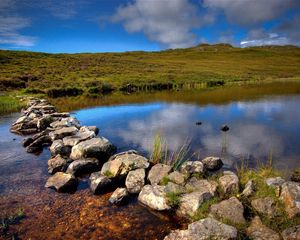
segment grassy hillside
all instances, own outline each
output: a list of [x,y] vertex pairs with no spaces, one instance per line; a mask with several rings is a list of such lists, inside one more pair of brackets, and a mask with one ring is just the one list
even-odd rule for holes
[[63,54],[53,54],[0,50],[0,90],[5,91],[12,89],[21,89],[29,93],[46,93],[50,96],[73,95],[84,93],[96,94],[118,89],[128,90],[127,84],[131,84],[130,90],[155,88],[154,89],[179,87],[183,84],[195,84],[221,85],[228,82],[245,81],[260,81],[273,80],[281,78],[300,78],[300,48],[291,46],[279,47],[257,47],[241,49],[222,44],[217,45],[200,45],[192,48],[152,52],[101,53]]

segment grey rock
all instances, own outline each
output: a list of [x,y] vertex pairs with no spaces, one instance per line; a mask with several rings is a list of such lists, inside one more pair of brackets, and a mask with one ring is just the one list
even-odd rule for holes
[[182,164],[180,168],[180,172],[184,174],[204,174],[205,170],[203,163],[200,161],[186,161],[186,162]]
[[167,176],[169,180],[173,182],[174,183],[181,185],[185,183],[186,179],[186,175],[181,173],[177,171],[173,171],[175,172],[172,172]]
[[118,176],[120,176],[122,170],[124,165],[122,161],[120,159],[116,159],[112,161],[108,161],[104,163],[101,170],[101,174],[108,176],[110,178],[114,178]]
[[266,184],[269,186],[275,187],[279,186],[283,186],[281,185],[286,182],[285,181],[283,178],[279,177],[275,177],[273,178],[267,178],[266,180]]
[[43,146],[46,146],[51,144],[52,142],[51,138],[47,135],[43,135],[41,136],[35,140],[27,147],[27,151],[28,153],[32,153],[40,151],[43,149]]
[[285,206],[285,209],[289,217],[292,217],[300,213],[300,183],[296,182],[285,182],[282,186],[281,194],[280,195],[280,199],[284,202]]
[[279,240],[281,239],[279,235],[276,232],[262,224],[262,223],[259,217],[257,215],[251,222],[250,226],[246,229],[246,232],[249,237],[254,240]]
[[209,192],[213,196],[215,196],[217,190],[217,186],[218,186],[217,182],[213,181],[209,181],[205,179],[198,179],[194,177],[193,177],[186,183],[185,187],[188,191],[192,191]]
[[109,202],[112,204],[120,204],[127,198],[129,194],[126,188],[117,188],[113,193],[109,199]]
[[63,118],[60,120],[52,122],[50,125],[52,128],[59,129],[65,127],[73,127],[71,126],[78,128],[80,128],[80,122],[74,117],[66,117],[68,118]]
[[246,196],[244,197],[248,197],[252,195],[253,195],[254,191],[255,193],[255,188],[253,180],[249,180],[246,184],[244,189],[241,195]]
[[63,142],[65,146],[70,146],[72,147],[83,141],[96,137],[96,134],[92,131],[85,131],[83,132],[79,132],[72,136],[68,136],[63,138]]
[[37,123],[37,127],[40,131],[43,130],[44,130],[49,127],[51,123],[55,120],[51,115],[46,115],[42,116],[42,117],[38,119]]
[[230,171],[224,171],[224,175],[219,178],[219,181],[222,188],[225,194],[234,194],[238,192],[239,192],[239,180],[236,174]]
[[167,203],[166,199],[165,198],[166,195],[164,191],[164,186],[154,185],[145,185],[142,189],[140,193],[139,192],[138,200],[145,205],[152,209],[160,211],[170,209],[170,207]]
[[169,183],[165,186],[164,191],[167,193],[169,193],[182,194],[187,192],[185,187],[182,186],[174,183],[172,182],[167,182]]
[[157,163],[159,164],[154,165],[149,172],[148,177],[148,179],[152,185],[155,184],[159,184],[161,180],[165,177],[167,177],[172,168],[171,166],[163,164]]
[[48,172],[51,174],[55,174],[57,172],[64,172],[66,170],[68,161],[60,155],[58,153],[58,155],[48,160]]
[[299,240],[300,238],[300,225],[292,227],[291,227],[287,229],[284,230],[281,235],[282,235],[283,239],[286,240]]
[[98,194],[103,192],[107,190],[111,186],[112,182],[109,178],[101,174],[101,172],[95,172],[91,174],[89,179],[90,181],[90,188],[94,194]]
[[74,160],[68,167],[66,171],[66,173],[69,173],[75,175],[85,174],[95,172],[99,170],[99,160],[94,158],[88,158],[84,159]]
[[232,197],[227,200],[224,200],[219,203],[215,204],[213,204],[210,208],[210,214],[219,219],[225,219],[230,221],[234,223],[242,223],[242,224],[246,223],[246,221],[244,217],[244,208],[242,203],[235,197]]
[[145,169],[137,169],[129,172],[126,178],[125,184],[127,189],[129,193],[136,194],[140,192],[142,188],[145,184],[145,178],[146,174],[145,173]]
[[204,165],[205,169],[209,170],[210,171],[216,171],[222,168],[223,164],[222,160],[218,157],[217,157],[209,156],[211,157],[207,157],[202,160],[202,162]]
[[61,172],[57,172],[46,181],[45,187],[50,188],[52,188],[58,191],[59,192],[72,192],[76,190],[78,183],[76,178],[71,174],[69,174]]
[[71,151],[71,148],[64,145],[62,140],[58,139],[60,140],[57,140],[53,141],[50,147],[50,151],[52,156],[55,156],[59,154],[63,156],[69,156]]
[[75,127],[74,126],[70,127],[63,127],[57,130],[50,132],[49,135],[51,137],[52,141],[59,139],[62,139],[67,136],[75,135],[78,131],[79,130]]
[[255,199],[251,201],[251,205],[255,211],[256,211],[260,214],[264,215],[270,218],[272,218],[277,215],[276,214],[277,210],[276,209],[276,204],[273,199],[274,198],[268,197],[263,197],[265,198],[261,198]]
[[98,135],[99,131],[99,128],[96,126],[83,126],[80,128],[80,132],[83,132],[92,131],[96,134],[94,135]]
[[116,152],[116,147],[105,138],[103,137],[97,137],[89,140],[83,141],[73,147],[71,153],[70,158],[74,159],[74,160],[82,158],[89,158],[93,157],[98,159],[102,161],[103,162],[107,161],[108,158]]

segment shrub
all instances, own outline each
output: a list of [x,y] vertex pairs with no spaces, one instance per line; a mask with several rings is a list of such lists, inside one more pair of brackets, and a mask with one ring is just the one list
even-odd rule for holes
[[54,98],[68,96],[74,96],[81,95],[83,92],[83,90],[79,88],[73,87],[69,87],[67,88],[56,88],[48,89],[46,92],[48,96]]

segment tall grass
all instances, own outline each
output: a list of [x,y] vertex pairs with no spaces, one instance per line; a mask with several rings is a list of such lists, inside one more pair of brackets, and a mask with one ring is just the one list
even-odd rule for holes
[[156,133],[154,139],[153,144],[152,151],[150,155],[150,161],[155,164],[160,163],[166,164],[172,166],[173,170],[178,170],[183,163],[189,160],[194,156],[190,152],[191,146],[191,142],[189,139],[185,140],[181,146],[180,146],[174,151],[169,150],[166,140],[162,137],[160,133]]
[[18,111],[22,108],[22,104],[19,101],[19,100],[11,96],[0,96],[0,114],[2,114],[14,112]]

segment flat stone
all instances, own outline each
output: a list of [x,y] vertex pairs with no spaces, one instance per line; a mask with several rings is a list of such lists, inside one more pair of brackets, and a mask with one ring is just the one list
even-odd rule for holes
[[52,122],[50,125],[52,128],[59,129],[65,127],[73,127],[71,126],[78,128],[80,128],[80,123],[76,118],[71,116],[72,117],[63,118],[60,120]]
[[48,170],[49,174],[55,174],[57,172],[64,172],[66,170],[68,161],[60,155],[58,153],[58,155],[48,160]]
[[300,238],[300,225],[292,227],[291,227],[287,229],[284,230],[281,235],[282,235],[283,239],[286,240],[299,240]]
[[222,160],[218,157],[210,156],[211,157],[207,157],[202,160],[202,162],[204,165],[205,169],[209,170],[210,171],[216,171],[222,168],[223,164]]
[[64,137],[63,140],[63,142],[65,146],[70,146],[72,147],[83,141],[96,137],[96,134],[92,131],[83,131],[85,132],[80,132],[76,133],[76,135]]
[[188,191],[196,191],[205,192],[209,191],[212,196],[215,196],[217,189],[218,185],[217,182],[213,181],[209,181],[205,179],[197,179],[196,177],[192,177],[186,184],[185,187],[187,190]]
[[82,158],[96,158],[104,162],[108,160],[108,158],[116,152],[116,147],[105,138],[103,137],[97,137],[89,140],[83,141],[73,147],[71,153],[70,158],[74,159],[74,160]]
[[77,175],[85,174],[94,172],[99,171],[99,160],[94,158],[88,158],[84,159],[74,160],[68,167],[66,171],[66,173],[68,173],[72,174],[76,176]]
[[234,223],[239,223],[243,224],[247,222],[246,221],[244,217],[244,208],[242,203],[235,197],[232,197],[227,200],[224,200],[219,203],[215,204],[213,204],[210,208],[210,213],[214,216],[219,219],[225,219],[230,221]]
[[83,126],[80,128],[80,132],[83,132],[92,131],[96,134],[94,135],[98,135],[99,131],[99,128],[96,126]]
[[62,139],[67,136],[75,135],[78,131],[79,130],[75,127],[74,126],[70,127],[63,127],[57,130],[50,132],[49,135],[51,137],[52,141],[59,139]]
[[200,161],[186,161],[186,162],[182,164],[180,168],[180,172],[184,174],[204,174],[205,170],[203,163]]
[[269,197],[265,197],[263,198],[259,198],[251,201],[251,205],[255,211],[256,211],[260,214],[264,215],[270,218],[274,218],[272,217],[276,216],[277,210],[276,205],[273,199],[274,198]]
[[155,184],[159,184],[164,177],[167,177],[172,168],[171,166],[163,164],[157,163],[159,164],[154,165],[149,172],[148,177],[148,179],[152,185]]
[[108,177],[101,174],[101,172],[95,172],[91,174],[89,179],[90,181],[90,188],[94,194],[98,194],[103,192],[105,191],[111,186],[112,182]]
[[259,217],[257,215],[251,222],[250,226],[246,229],[246,232],[249,237],[254,240],[279,240],[281,239],[279,235],[276,232],[262,224],[262,223]]
[[266,184],[269,186],[273,187],[282,186],[283,183],[285,183],[285,180],[283,178],[279,177],[276,177],[272,178],[267,178],[266,180]]
[[167,203],[166,199],[165,198],[164,186],[154,185],[145,185],[142,189],[140,193],[139,192],[138,200],[145,205],[152,209],[160,211],[167,210],[171,208]]
[[289,217],[292,217],[300,213],[300,183],[296,182],[285,182],[282,186],[281,194],[280,195],[280,199],[284,202],[285,206],[285,209]]
[[238,233],[237,229],[233,227],[220,222],[210,217],[209,217],[192,223],[188,225],[188,229],[186,230],[178,230],[172,231],[169,235],[164,238],[164,240],[207,240],[211,239],[222,240],[228,240],[237,239],[237,235]]
[[219,178],[219,181],[222,188],[225,194],[234,194],[239,192],[239,180],[236,174],[230,171],[224,171],[224,175]]
[[57,172],[46,181],[45,187],[50,188],[52,188],[58,191],[59,192],[72,192],[76,190],[78,183],[76,178],[71,174],[69,174],[61,172]]
[[112,204],[120,204],[127,198],[129,194],[126,188],[117,188],[113,193],[109,199],[109,202]]
[[185,183],[186,179],[186,175],[183,174],[177,171],[173,171],[175,172],[172,172],[167,176],[169,180],[173,182],[174,183],[181,185],[183,185]]
[[145,169],[137,169],[129,172],[126,178],[125,184],[127,189],[129,193],[136,194],[140,192],[142,188],[145,184],[145,179],[146,175],[145,173]]

